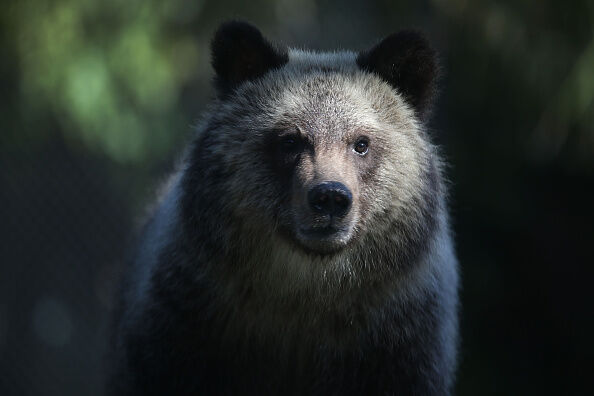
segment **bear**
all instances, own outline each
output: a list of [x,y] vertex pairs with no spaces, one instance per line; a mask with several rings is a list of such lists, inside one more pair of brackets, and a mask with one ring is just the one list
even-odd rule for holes
[[447,185],[438,148],[432,143],[427,125],[435,96],[439,70],[437,54],[421,33],[405,29],[387,37],[366,51],[312,52],[271,43],[255,26],[243,21],[230,21],[220,25],[211,42],[216,98],[205,113],[182,160],[141,231],[118,300],[113,329],[113,372],[108,386],[112,395],[450,395],[455,377],[458,340],[458,268],[447,211]]

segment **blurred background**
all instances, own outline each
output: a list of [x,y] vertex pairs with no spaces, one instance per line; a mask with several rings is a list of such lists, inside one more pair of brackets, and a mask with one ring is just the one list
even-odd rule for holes
[[85,0],[5,0],[0,17],[0,395],[103,395],[106,337],[112,297],[124,253],[139,220],[191,136],[193,125],[212,96],[209,40],[218,23],[229,18],[244,18],[258,25],[268,37],[299,47],[365,49],[387,34],[404,27],[420,27],[440,51],[444,68],[441,94],[431,126],[450,165],[448,171],[452,183],[451,208],[462,272],[462,341],[457,395],[579,395],[591,392],[594,349],[594,3],[590,0],[532,2],[524,0],[315,1]]

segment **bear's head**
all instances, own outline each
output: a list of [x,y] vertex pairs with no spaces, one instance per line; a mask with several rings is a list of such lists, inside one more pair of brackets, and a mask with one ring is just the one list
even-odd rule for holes
[[[238,233],[254,242],[279,236],[284,241],[309,254],[327,256],[353,248],[365,251],[387,243],[378,241],[378,234],[402,255],[414,254],[433,227],[439,193],[439,165],[423,125],[429,113],[438,69],[435,52],[418,32],[404,31],[389,36],[368,51],[359,52],[316,53],[279,47],[268,42],[257,29],[243,22],[229,22],[220,27],[212,42],[212,59],[218,98],[205,120],[190,155],[189,176],[194,193],[186,201],[188,216],[194,219],[192,226],[206,228],[212,233],[222,232],[221,237],[236,241]],[[205,210],[218,215],[218,224],[202,214]]]

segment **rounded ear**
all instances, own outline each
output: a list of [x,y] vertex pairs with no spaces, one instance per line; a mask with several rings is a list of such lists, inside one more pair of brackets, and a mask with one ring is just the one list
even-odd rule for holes
[[378,44],[369,50],[360,52],[357,58],[357,63],[360,68],[378,75],[401,93],[407,101],[414,109],[417,115],[421,120],[425,120],[430,112],[432,102],[436,94],[436,83],[439,73],[438,59],[435,51],[421,33],[413,30],[404,30],[386,37]]
[[278,49],[265,39],[257,28],[248,23],[240,21],[229,21],[220,25],[211,42],[212,65],[216,73],[215,84],[219,95],[223,96],[244,82],[260,77],[270,70],[281,66],[288,62],[288,55],[286,49]]

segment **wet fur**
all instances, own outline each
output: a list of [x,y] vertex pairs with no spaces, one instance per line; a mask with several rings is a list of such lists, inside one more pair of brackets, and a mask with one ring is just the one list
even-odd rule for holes
[[[288,49],[285,60],[254,76],[238,76],[234,68],[232,85],[218,81],[220,95],[205,116],[182,165],[144,229],[122,297],[115,332],[116,369],[110,385],[115,394],[305,394],[338,395],[357,394],[448,395],[452,385],[456,363],[457,329],[457,271],[445,206],[446,193],[438,153],[424,129],[422,118],[429,98],[411,101],[385,78],[361,66],[362,55],[349,52],[320,54]],[[355,227],[346,247],[330,255],[304,249],[295,239],[292,206],[296,175],[305,180],[320,172],[341,172],[356,191]],[[312,143],[316,157],[300,158],[297,170],[280,166],[270,154],[270,137],[295,123]],[[371,136],[373,152],[365,162],[350,163],[339,148],[363,132]]]

